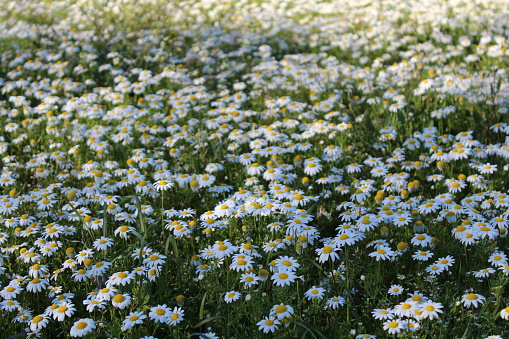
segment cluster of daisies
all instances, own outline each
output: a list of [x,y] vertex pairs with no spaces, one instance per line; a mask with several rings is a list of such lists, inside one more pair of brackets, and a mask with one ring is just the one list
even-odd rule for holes
[[[30,338],[47,336],[149,338],[197,334],[210,339],[225,336],[225,328],[294,337],[301,331],[345,331],[329,324],[359,323],[345,332],[326,332],[330,336],[354,336],[358,338],[417,333],[433,336],[444,315],[455,321],[495,313],[497,319],[477,326],[475,334],[497,338],[509,316],[509,301],[502,288],[509,277],[508,255],[509,197],[504,178],[509,168],[509,79],[506,73],[509,8],[502,0],[487,0],[482,7],[459,1],[322,1],[264,2],[250,1],[184,2],[161,4],[160,13],[183,19],[157,30],[124,31],[90,24],[100,6],[65,0],[47,4],[25,0],[8,7],[13,15],[0,24],[1,35],[12,42],[6,47],[0,44],[0,156],[0,315],[9,321],[6,334],[26,333]],[[49,25],[32,23],[20,14],[29,10],[49,17],[58,11],[67,15]],[[108,1],[104,8],[122,19],[122,6],[134,6],[128,1]]]

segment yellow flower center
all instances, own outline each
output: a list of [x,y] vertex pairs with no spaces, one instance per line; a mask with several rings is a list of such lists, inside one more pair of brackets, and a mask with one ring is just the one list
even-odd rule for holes
[[37,323],[41,322],[44,318],[43,317],[38,315],[39,316],[36,316],[32,319],[32,323]]
[[466,298],[466,299],[471,300],[475,300],[477,299],[477,295],[473,293],[471,293],[467,295]]
[[326,246],[322,249],[322,253],[327,254],[331,254],[329,253],[333,252],[333,248],[330,246]]
[[277,314],[278,312],[278,314],[285,313],[287,311],[287,307],[283,305],[278,305],[280,306],[277,306],[275,310]]
[[113,301],[116,303],[121,303],[125,301],[125,297],[123,295],[119,294],[117,295],[113,298]]
[[78,330],[82,330],[86,328],[87,327],[87,323],[85,322],[79,322],[76,326],[76,327]]

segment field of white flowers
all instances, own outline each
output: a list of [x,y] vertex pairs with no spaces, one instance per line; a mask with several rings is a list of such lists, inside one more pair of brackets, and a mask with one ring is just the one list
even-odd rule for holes
[[0,325],[3,338],[305,338],[509,338],[509,194],[507,181],[509,152],[509,3],[505,0],[280,0],[200,1],[112,0],[0,1]]

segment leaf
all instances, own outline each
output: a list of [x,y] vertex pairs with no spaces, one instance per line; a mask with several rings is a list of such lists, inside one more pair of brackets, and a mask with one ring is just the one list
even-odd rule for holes
[[144,235],[143,235],[138,232],[133,230],[133,231],[130,232],[135,235],[140,241],[140,242],[144,242],[145,238]]
[[322,265],[321,267],[316,261],[312,260],[311,261],[315,267],[316,266],[320,271],[323,271]]
[[388,114],[384,120],[384,126],[390,126],[392,122],[392,115],[390,114]]
[[126,251],[129,247],[130,246],[124,246],[120,251],[116,252],[115,256],[111,259],[112,264],[113,263],[117,260],[122,258],[124,256],[122,256]]
[[199,317],[201,321],[203,319],[204,307],[205,303],[205,299],[207,295],[207,292],[205,292],[200,305]]
[[23,333],[19,333],[8,337],[5,339],[12,339],[25,337],[30,333],[26,332],[21,332]]
[[141,204],[138,196],[134,196],[132,197],[136,200],[136,204],[138,211],[138,215],[142,232],[145,233],[147,232],[145,221],[142,215],[141,210]]
[[226,321],[226,318],[222,316],[213,316],[215,317],[208,318],[204,320],[193,326],[193,328],[197,328],[211,321],[218,319],[225,319]]
[[312,211],[313,213],[313,211],[318,205],[321,199],[320,197],[306,210],[305,214],[311,214]]
[[179,256],[179,252],[177,246],[177,244],[175,238],[170,235],[169,238],[170,238],[169,240],[172,245],[173,251],[173,253],[175,257],[177,264],[178,265],[180,265],[178,260]]
[[169,250],[169,244],[171,236],[172,235],[169,235],[166,240],[165,243],[164,252],[165,256],[167,256],[168,258]]
[[400,111],[399,113],[398,111],[398,121],[400,125],[404,125],[406,120],[405,114],[404,113]]
[[304,332],[302,337],[300,338],[304,338],[305,334],[308,332],[314,337],[312,338],[318,339],[314,332],[315,332],[323,338],[327,338],[324,335],[317,330],[312,330],[303,324],[294,320],[290,320],[290,322],[294,323],[302,327],[307,331],[305,332]]

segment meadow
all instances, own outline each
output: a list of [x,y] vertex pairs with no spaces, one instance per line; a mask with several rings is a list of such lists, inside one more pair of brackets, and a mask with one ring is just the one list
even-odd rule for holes
[[0,327],[4,338],[317,338],[509,338],[509,194],[507,181],[509,152],[509,3],[504,0],[270,0],[208,1],[112,0],[0,1]]

